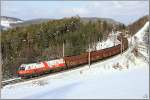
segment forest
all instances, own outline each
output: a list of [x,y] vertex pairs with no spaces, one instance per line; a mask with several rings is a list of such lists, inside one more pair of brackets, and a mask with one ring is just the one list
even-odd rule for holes
[[[97,20],[99,21],[94,22],[90,21],[86,23],[82,22],[80,18],[81,17],[75,16],[75,17],[65,18],[57,20],[49,20],[49,21],[38,24],[32,24],[27,26],[17,27],[4,31],[2,31],[1,36],[1,40],[2,60],[3,64],[2,62],[3,79],[6,79],[11,78],[16,76],[18,68],[21,64],[32,63],[60,58],[64,57],[63,56],[63,44],[64,46],[64,56],[66,56],[77,55],[87,51],[88,49],[88,45],[90,44],[94,50],[95,46],[98,41],[106,40],[108,35],[112,30],[114,25],[105,21]],[[127,27],[123,24],[121,24],[115,26],[117,30],[123,30]]]
[[143,27],[145,23],[149,20],[149,16],[147,15],[146,15],[142,17],[132,23],[128,25],[127,29],[128,29],[130,33],[128,34],[134,35],[139,29]]

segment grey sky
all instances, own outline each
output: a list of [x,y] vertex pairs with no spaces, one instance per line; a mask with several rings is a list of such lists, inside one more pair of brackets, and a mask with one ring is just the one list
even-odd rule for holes
[[123,23],[128,24],[133,22],[139,18],[145,15],[148,15],[149,9],[149,5],[148,0],[146,1],[1,1],[2,3],[1,15],[13,17],[16,17],[25,20],[33,19],[38,18],[60,18],[73,16],[78,15],[81,17],[101,17],[112,18]]

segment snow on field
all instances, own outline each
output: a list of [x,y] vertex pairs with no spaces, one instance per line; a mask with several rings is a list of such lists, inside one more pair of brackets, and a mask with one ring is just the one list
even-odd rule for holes
[[[7,98],[20,99],[53,99],[88,99],[93,98],[98,99],[96,98],[103,99],[144,99],[149,98],[149,66],[147,61],[142,57],[135,57],[131,52],[133,47],[130,47],[129,49],[122,54],[120,54],[109,59],[95,63],[90,66],[86,65],[78,69],[56,74],[41,78],[29,81],[19,83],[12,85],[8,85],[2,88],[2,92],[1,97],[7,99]],[[116,69],[112,67],[116,66],[116,65],[120,66],[120,67]]]
[[[146,30],[150,29],[149,28],[149,21],[145,23],[147,24],[144,25],[144,27],[141,27],[143,28],[139,30],[135,35],[141,43],[143,40],[143,38],[145,34]],[[141,34],[142,33],[144,34]]]
[[[96,50],[99,50],[111,47],[115,46],[114,45],[114,43],[112,39],[108,38],[106,41],[98,42],[96,46]],[[117,40],[116,41],[115,45],[119,44],[121,42]]]
[[[131,58],[128,58],[131,50],[129,48],[126,52],[121,55],[118,55],[112,58],[102,62],[96,63],[90,66],[90,69],[87,65],[79,69],[57,74],[42,78],[26,82],[18,83],[19,84],[5,86],[2,90],[2,98],[21,98],[25,99],[29,98],[38,99],[40,98],[45,99],[51,98],[52,99],[57,99],[64,98],[62,99],[77,98],[75,99],[82,98],[103,98],[101,99],[108,98],[106,99],[113,98],[120,98],[125,99],[132,98],[136,99],[141,98],[145,98],[149,97],[149,83],[149,78],[148,76],[149,72],[148,63],[142,60],[144,59],[139,59],[133,56],[133,54]],[[112,66],[118,63],[124,68],[120,69],[113,69]],[[127,64],[129,68],[127,70]],[[127,62],[129,63],[124,63]]]
[[10,28],[12,26],[9,24],[15,23],[19,23],[23,21],[11,21],[5,20],[1,20],[1,24],[2,26]]
[[[107,40],[105,41],[98,42],[96,45],[96,50],[99,50],[107,48],[112,47],[115,45],[117,45],[121,42],[118,40],[117,39],[117,35],[120,33],[116,32],[117,33],[111,32],[113,33],[109,34],[109,36]],[[114,44],[114,42],[115,42],[115,43]]]

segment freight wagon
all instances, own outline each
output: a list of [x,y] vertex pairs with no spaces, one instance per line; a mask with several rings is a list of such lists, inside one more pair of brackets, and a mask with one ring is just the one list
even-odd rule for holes
[[[89,58],[89,53],[87,52],[84,53],[79,55],[72,56],[68,56],[61,59],[58,59],[49,61],[45,61],[37,63],[29,64],[23,64],[19,67],[18,74],[20,77],[24,78],[36,76],[43,74],[48,73],[64,70],[72,68],[77,67],[80,65],[88,64]],[[117,39],[121,42],[121,43],[115,46],[108,48],[107,48],[100,50],[90,52],[90,61],[91,63],[95,62],[99,60],[105,59],[115,55],[119,54],[124,51],[128,48],[128,42],[127,38],[120,36],[119,35]],[[121,49],[122,47],[122,51]]]

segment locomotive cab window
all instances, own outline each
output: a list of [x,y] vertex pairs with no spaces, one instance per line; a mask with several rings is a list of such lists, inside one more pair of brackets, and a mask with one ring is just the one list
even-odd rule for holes
[[20,67],[19,70],[25,70],[25,67]]
[[28,68],[29,69],[31,69],[29,65]]

